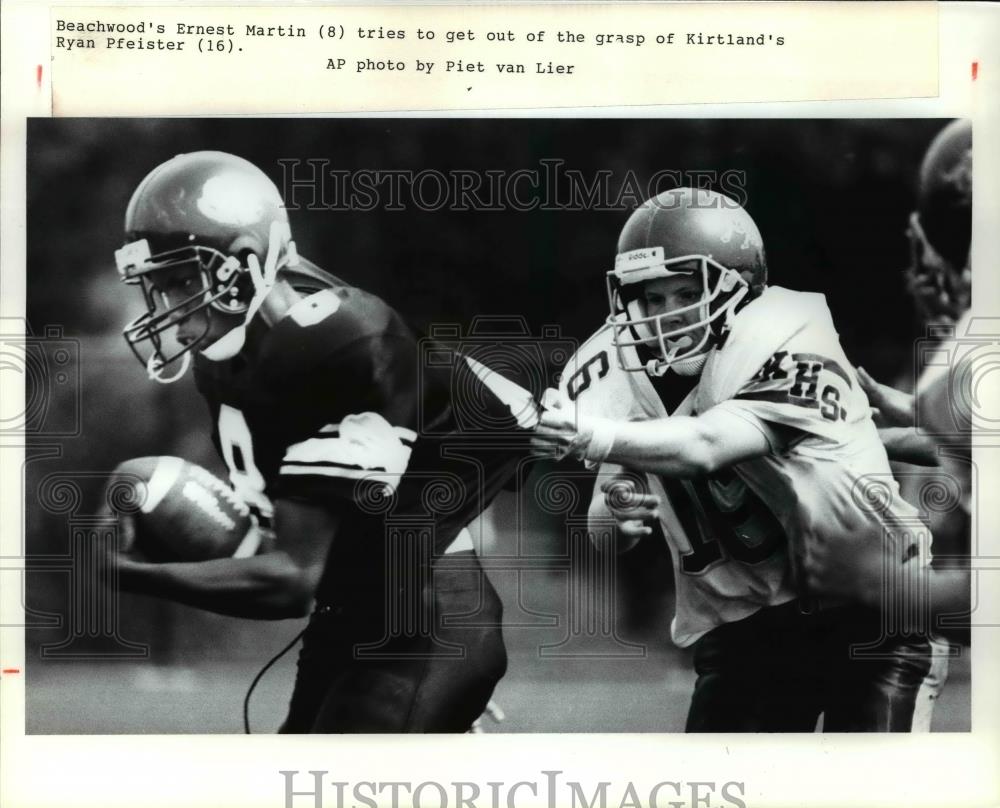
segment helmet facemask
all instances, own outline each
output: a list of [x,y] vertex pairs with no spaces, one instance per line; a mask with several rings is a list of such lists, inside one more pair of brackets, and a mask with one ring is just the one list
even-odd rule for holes
[[[211,247],[187,246],[152,254],[147,239],[139,239],[115,252],[120,278],[127,284],[141,286],[147,310],[124,327],[123,334],[129,346],[154,380],[169,383],[181,377],[189,366],[192,352],[207,349],[214,311],[229,315],[242,315],[248,310],[246,283],[240,283],[248,271],[235,256],[227,256]],[[168,338],[169,333],[184,322],[192,321],[201,316],[204,325],[184,343]],[[176,369],[172,375],[166,375],[169,365]]]
[[[264,172],[247,160],[225,152],[206,150],[177,155],[157,166],[144,177],[131,196],[123,219],[127,245],[115,253],[121,280],[142,287],[147,313],[125,326],[125,338],[155,381],[170,382],[180,378],[196,353],[212,362],[233,358],[245,346],[247,327],[274,287],[280,268],[297,263],[286,211],[279,190]],[[180,274],[186,285],[183,289],[169,278],[171,273]],[[168,333],[175,331],[181,346],[174,347]],[[164,369],[173,366],[173,375],[166,377]]]
[[[242,259],[207,246],[187,246],[152,254],[147,239],[136,240],[115,251],[119,274],[124,283],[142,286],[147,311],[125,326],[123,335],[152,380],[170,384],[182,377],[190,365],[192,352],[199,351],[214,362],[231,358],[244,346],[247,325],[272,289],[280,268],[299,261],[287,222],[272,222],[267,252],[263,267],[253,251],[244,251]],[[167,332],[199,315],[204,318],[204,327],[194,339],[171,348],[163,337]],[[213,311],[243,318],[221,336],[211,337]],[[190,289],[182,289],[170,280],[186,270],[186,282],[193,282]],[[168,377],[163,371],[178,360],[182,361],[174,374]],[[173,293],[165,294],[162,287],[170,285]]]
[[[700,372],[709,351],[728,330],[731,316],[749,292],[749,286],[741,275],[704,255],[685,255],[665,260],[662,246],[631,250],[617,255],[615,269],[607,273],[610,314],[608,323],[612,328],[620,365],[626,371],[642,371],[658,376],[672,368],[681,375],[693,375]],[[701,284],[701,298],[695,303],[658,314],[648,315],[642,287],[649,281],[679,276],[695,277]],[[634,349],[644,346],[655,353],[656,357],[644,363],[637,356]],[[696,319],[678,326],[668,326],[669,321],[687,317],[692,311],[697,313]]]

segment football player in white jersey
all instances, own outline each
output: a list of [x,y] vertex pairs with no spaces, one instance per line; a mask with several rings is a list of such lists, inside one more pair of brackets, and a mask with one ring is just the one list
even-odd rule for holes
[[[635,210],[621,232],[614,269],[608,273],[609,319],[567,366],[560,396],[551,396],[535,437],[537,453],[578,458],[600,469],[590,515],[617,520],[620,541],[627,545],[643,530],[635,523],[655,514],[672,548],[678,601],[671,635],[680,646],[694,645],[697,680],[687,721],[687,731],[813,731],[822,713],[825,731],[910,731],[916,693],[930,668],[928,644],[923,636],[885,634],[878,611],[811,599],[801,576],[802,560],[817,546],[835,546],[843,535],[864,536],[866,541],[887,545],[910,564],[924,564],[930,535],[913,508],[900,499],[864,393],[842,350],[824,297],[766,285],[767,271],[762,238],[750,215],[732,199],[706,190],[678,189],[658,195]],[[623,471],[645,473],[646,497],[629,503],[614,480]]]

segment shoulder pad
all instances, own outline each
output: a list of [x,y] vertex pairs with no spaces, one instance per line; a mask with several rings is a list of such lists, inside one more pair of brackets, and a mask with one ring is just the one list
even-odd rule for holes
[[766,342],[773,348],[779,347],[796,333],[807,326],[832,325],[832,318],[824,295],[818,293],[800,292],[778,287],[768,287],[761,295],[751,302],[736,315],[727,344],[743,341]]
[[824,295],[796,292],[778,287],[769,287],[762,296],[756,299],[736,316],[732,330],[723,346],[712,352],[703,370],[696,402],[696,411],[702,411],[741,392],[754,377],[768,369],[786,355],[798,354],[825,357],[840,366],[847,366]]
[[591,387],[594,377],[603,378],[609,373],[611,364],[615,362],[614,347],[611,337],[611,330],[606,326],[602,326],[585,341],[567,362],[562,371],[559,385],[560,391],[573,402]]
[[579,413],[612,418],[628,418],[637,412],[638,405],[630,378],[631,374],[621,369],[611,329],[602,325],[580,348],[564,367],[560,382],[560,391],[571,406],[575,407]]
[[264,340],[259,362],[261,369],[268,378],[276,380],[286,379],[314,368],[330,366],[339,354],[348,353],[351,345],[390,335],[407,337],[408,331],[395,311],[377,297],[350,287],[319,291],[300,300],[271,328]]

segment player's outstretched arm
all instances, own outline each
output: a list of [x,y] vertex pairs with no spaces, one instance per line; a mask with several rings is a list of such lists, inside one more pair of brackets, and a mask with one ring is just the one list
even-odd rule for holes
[[257,619],[282,619],[306,616],[311,607],[329,549],[335,538],[339,521],[337,514],[329,509],[288,500],[278,500],[275,511],[276,549],[247,558],[228,558],[197,562],[148,563],[128,554],[119,554],[113,561],[118,567],[120,589],[160,597],[226,615]]
[[720,469],[770,452],[771,446],[767,436],[761,429],[745,419],[727,412],[714,409],[696,417],[673,417],[642,422],[628,422],[618,427],[607,459],[638,471],[647,471],[670,477],[698,477],[714,473]]
[[594,464],[609,461],[635,471],[646,471],[666,476],[686,478],[711,474],[719,469],[751,458],[765,455],[771,451],[770,440],[762,427],[742,417],[716,407],[697,417],[679,416],[644,421],[624,422],[579,415],[558,405],[544,411],[533,437],[533,444],[536,455],[561,458],[570,455]]

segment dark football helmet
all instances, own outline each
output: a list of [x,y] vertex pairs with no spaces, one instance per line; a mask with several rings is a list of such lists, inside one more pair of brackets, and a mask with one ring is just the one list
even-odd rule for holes
[[[184,374],[196,349],[217,360],[234,355],[243,346],[245,327],[274,283],[279,268],[298,262],[281,194],[268,177],[248,161],[224,152],[202,151],[177,156],[153,169],[141,182],[130,199],[125,218],[125,245],[115,253],[118,271],[123,282],[141,286],[148,310],[124,327],[124,337],[153,380],[172,382]],[[204,322],[197,337],[168,348],[164,333],[197,315]],[[231,317],[233,327],[220,338],[208,340],[213,312]],[[164,370],[181,359],[171,376]]]
[[954,323],[970,305],[971,287],[970,251],[972,228],[972,131],[971,120],[955,120],[939,132],[928,148],[922,163],[919,176],[917,209],[911,214],[907,233],[910,244],[911,261],[906,273],[907,287],[914,298],[919,312],[926,323]]
[[[615,268],[606,274],[611,316],[608,320],[622,369],[660,375],[669,367],[686,374],[700,370],[708,350],[727,333],[733,316],[740,308],[763,291],[768,277],[762,236],[750,215],[733,199],[706,189],[680,188],[661,193],[635,210],[623,227],[618,242]],[[687,274],[700,280],[702,296],[695,304],[650,316],[641,291],[645,282]],[[696,322],[669,329],[666,322],[694,311],[698,313]],[[645,361],[628,358],[636,355],[624,348],[650,348],[656,357]]]

